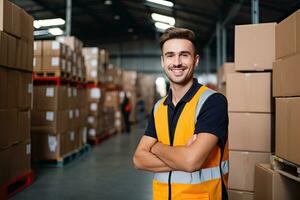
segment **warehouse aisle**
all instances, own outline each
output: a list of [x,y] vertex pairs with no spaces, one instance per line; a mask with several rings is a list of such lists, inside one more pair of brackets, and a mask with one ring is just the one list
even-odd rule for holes
[[77,200],[118,200],[122,199],[137,200],[150,200],[152,196],[151,193],[151,185],[152,173],[148,173],[135,170],[132,165],[132,156],[138,142],[145,128],[137,125],[132,127],[132,132],[130,135],[120,134],[114,136],[92,149],[90,154],[81,158],[61,169],[44,169],[39,171],[37,179],[33,185],[21,193],[16,195],[13,200],[33,200],[37,199],[50,200],[70,200],[68,199]]

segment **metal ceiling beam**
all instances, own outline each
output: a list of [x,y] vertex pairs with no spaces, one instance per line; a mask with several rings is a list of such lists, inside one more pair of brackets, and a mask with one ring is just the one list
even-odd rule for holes
[[60,11],[53,7],[41,0],[31,0],[38,5],[43,7],[46,10],[52,13],[56,16],[63,18],[65,17],[64,12],[60,12]]

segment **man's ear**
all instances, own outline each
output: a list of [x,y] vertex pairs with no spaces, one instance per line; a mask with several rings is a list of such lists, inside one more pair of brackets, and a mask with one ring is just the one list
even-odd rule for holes
[[200,56],[197,54],[195,57],[195,67],[198,66],[198,65],[200,61]]

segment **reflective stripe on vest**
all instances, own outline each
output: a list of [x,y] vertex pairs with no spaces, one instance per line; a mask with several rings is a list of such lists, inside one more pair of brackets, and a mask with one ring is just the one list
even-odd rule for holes
[[196,125],[198,115],[199,115],[201,109],[205,102],[208,98],[209,97],[213,94],[216,93],[216,92],[208,88],[208,89],[205,90],[201,95],[199,99],[196,107],[195,118],[195,123]]
[[[216,167],[201,169],[198,171],[190,173],[188,172],[178,171],[174,171],[172,172],[171,183],[184,184],[196,184],[203,183],[203,182],[221,178],[220,167],[218,166]],[[162,183],[168,183],[169,172],[164,172],[162,173],[155,173],[154,180],[156,180]],[[223,161],[221,164],[222,175],[223,175],[227,174],[229,170],[228,161],[227,159],[227,161]]]

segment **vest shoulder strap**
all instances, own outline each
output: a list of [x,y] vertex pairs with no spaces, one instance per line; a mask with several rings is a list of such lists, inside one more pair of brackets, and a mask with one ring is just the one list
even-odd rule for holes
[[[212,95],[216,93],[217,92],[211,89],[207,88],[200,96],[197,103],[196,107],[195,118],[195,125],[197,121],[197,118],[204,104],[208,98]],[[201,87],[205,87],[207,86],[203,86]]]
[[160,99],[154,104],[153,114],[154,116],[159,106],[166,98],[167,97],[164,97]]

